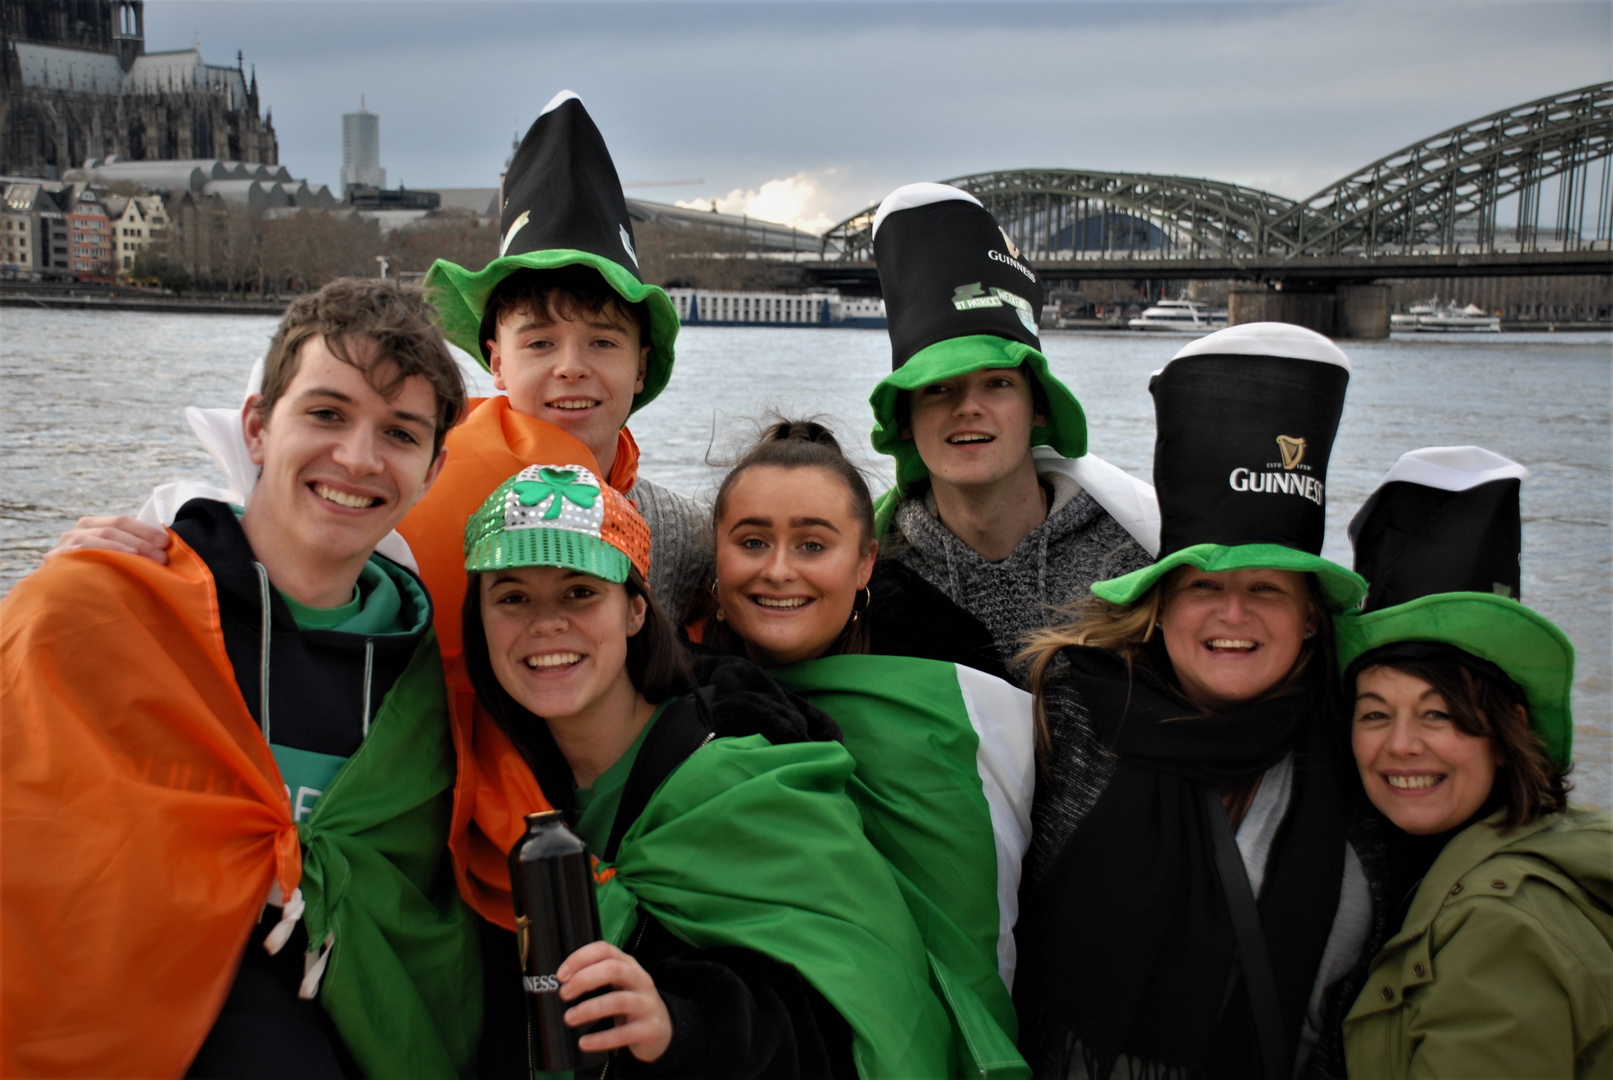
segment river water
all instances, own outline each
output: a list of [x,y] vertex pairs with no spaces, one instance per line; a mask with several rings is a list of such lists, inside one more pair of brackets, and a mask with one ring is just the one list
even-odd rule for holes
[[[1328,477],[1328,557],[1350,564],[1346,522],[1401,452],[1422,446],[1477,443],[1524,462],[1533,472],[1524,486],[1523,599],[1563,628],[1579,649],[1574,692],[1578,799],[1613,807],[1613,336],[1606,334],[1508,334],[1485,338],[1420,336],[1345,344],[1355,370]],[[36,566],[42,553],[80,513],[137,511],[153,483],[182,478],[217,479],[213,464],[196,445],[182,416],[184,405],[238,406],[249,367],[264,351],[277,321],[267,317],[98,312],[73,313],[6,308],[0,316],[0,593]],[[889,368],[888,340],[882,331],[694,327],[680,334],[677,374],[661,397],[632,423],[646,476],[684,491],[709,496],[722,472],[717,464],[743,446],[756,418],[771,409],[826,418],[878,482],[889,483],[888,461],[864,449],[871,421],[866,395]],[[1145,479],[1151,472],[1153,417],[1147,375],[1170,357],[1183,340],[1132,334],[1050,332],[1044,342],[1053,370],[1073,389],[1087,411],[1092,452]],[[490,391],[485,375],[467,363],[474,385]]]

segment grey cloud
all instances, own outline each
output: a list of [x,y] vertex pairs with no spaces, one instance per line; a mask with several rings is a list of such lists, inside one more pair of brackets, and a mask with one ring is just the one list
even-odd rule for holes
[[1519,101],[1613,76],[1613,9],[1604,3],[1240,4],[661,4],[413,3],[261,4],[153,3],[145,17],[152,48],[188,46],[197,26],[210,63],[244,50],[275,113],[284,160],[299,175],[334,183],[340,162],[340,113],[355,108],[361,91],[382,119],[382,154],[390,178],[414,186],[494,184],[513,135],[562,86],[581,93],[605,133],[625,180],[704,176],[699,189],[651,189],[646,196],[669,199],[721,194],[799,172],[843,169],[828,187],[849,214],[898,183],[1005,167],[1043,165],[1205,175],[1304,195],[1342,173],[1443,128]]

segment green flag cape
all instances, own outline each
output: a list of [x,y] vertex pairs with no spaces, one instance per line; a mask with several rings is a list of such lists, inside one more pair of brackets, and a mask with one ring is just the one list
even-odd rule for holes
[[931,989],[924,946],[889,867],[864,837],[857,810],[844,791],[855,764],[840,743],[813,742],[774,745],[757,735],[715,739],[698,749],[663,782],[637,820],[626,830],[614,863],[596,868],[604,938],[621,946],[633,929],[640,906],[675,935],[697,947],[736,946],[749,948],[796,967],[852,1027],[858,1073],[865,1078],[947,1077],[956,1070],[946,1013]]
[[368,1076],[436,1078],[471,1074],[480,1033],[482,1008],[480,947],[472,916],[461,901],[446,866],[448,829],[456,767],[448,725],[443,671],[434,633],[429,631],[382,704],[362,745],[339,771],[297,831],[304,850],[301,889],[306,906],[303,918],[312,947],[333,938],[319,996],[353,1058]]
[[1020,864],[1028,841],[1034,762],[1030,696],[999,679],[952,663],[905,657],[850,655],[819,659],[770,671],[776,680],[835,718],[858,765],[846,788],[859,809],[868,838],[890,864],[928,951],[935,990],[949,1008],[958,1059],[968,1075],[997,1078],[1029,1076],[1029,1070],[1013,1045],[1018,1026],[1009,992],[1015,959],[1012,931],[1016,915]]

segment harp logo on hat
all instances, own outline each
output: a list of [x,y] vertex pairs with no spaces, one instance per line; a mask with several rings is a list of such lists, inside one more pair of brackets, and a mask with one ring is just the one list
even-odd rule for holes
[[638,267],[639,263],[631,239],[631,237],[625,225],[619,226],[619,234],[621,242],[628,255],[632,260],[635,267]]
[[999,231],[1003,238],[1006,248],[1010,255],[1017,259],[1020,257],[1020,251],[1003,228],[999,224]]
[[1281,454],[1283,470],[1291,471],[1297,467],[1303,459],[1307,444],[1305,438],[1280,435],[1275,438]]

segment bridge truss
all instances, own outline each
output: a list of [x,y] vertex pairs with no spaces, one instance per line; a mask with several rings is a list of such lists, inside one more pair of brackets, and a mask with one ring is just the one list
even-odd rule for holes
[[[1613,147],[1613,83],[1603,83],[1533,101],[1462,124],[1378,160],[1305,199],[1274,224],[1271,239],[1287,248],[1272,254],[1388,254],[1533,251],[1552,244],[1576,251],[1609,240],[1613,217],[1609,196],[1609,154]],[[1498,234],[1498,209],[1515,195],[1515,223],[1510,239]],[[1541,218],[1550,179],[1556,188],[1550,233]]]
[[[1005,170],[964,176],[945,181],[980,198],[1019,247],[1037,262],[1137,260],[1226,261],[1306,257],[1366,257],[1608,249],[1613,238],[1613,83],[1604,83],[1530,102],[1454,127],[1374,162],[1301,201],[1220,181],[1177,176],[1060,169]],[[826,261],[871,262],[874,207],[870,207],[824,233],[821,252]],[[1515,227],[1501,228],[1497,213],[1510,198],[1515,205]],[[1541,220],[1549,203],[1554,221]]]

